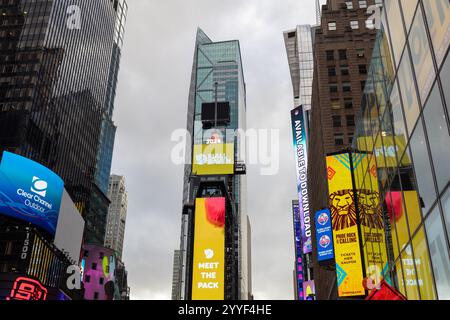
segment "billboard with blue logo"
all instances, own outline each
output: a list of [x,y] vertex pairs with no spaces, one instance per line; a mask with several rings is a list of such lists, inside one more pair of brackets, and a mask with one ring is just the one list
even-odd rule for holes
[[53,236],[55,235],[64,187],[64,183],[62,179],[52,171],[45,167],[27,158],[8,152],[4,152],[2,158],[0,166],[0,214],[29,222],[38,227],[43,229],[48,232]]
[[304,280],[303,275],[303,260],[302,258],[303,254],[301,233],[300,214],[299,205],[298,201],[292,201],[293,217],[294,228],[295,244],[296,268],[297,292],[297,300],[304,300],[303,283]]
[[322,262],[334,260],[333,232],[332,229],[331,216],[330,209],[323,209],[325,210],[318,211],[315,215],[316,236],[317,244],[317,249],[318,259],[319,263]]

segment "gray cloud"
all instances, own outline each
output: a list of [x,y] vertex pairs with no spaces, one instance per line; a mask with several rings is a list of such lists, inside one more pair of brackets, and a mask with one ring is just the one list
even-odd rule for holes
[[240,39],[247,90],[247,128],[277,128],[281,130],[280,171],[276,176],[261,176],[259,165],[250,166],[248,171],[248,211],[252,224],[253,289],[256,299],[293,299],[292,278],[294,259],[291,202],[297,196],[289,113],[292,106],[292,91],[282,32],[303,23],[314,23],[314,1],[282,0],[230,0],[226,1],[214,0],[129,0],[129,12],[117,96],[115,118],[118,129],[113,162],[113,173],[126,175],[129,200],[124,256],[129,274],[132,299],[171,299],[171,290],[173,250],[179,247],[183,168],[172,164],[170,158],[172,144],[170,140],[172,131],[186,126],[187,103],[196,29],[199,25],[214,41]]

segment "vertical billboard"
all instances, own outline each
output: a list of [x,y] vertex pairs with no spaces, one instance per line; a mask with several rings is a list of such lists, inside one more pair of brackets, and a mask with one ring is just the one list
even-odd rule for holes
[[218,143],[216,139],[212,138],[209,139],[207,144],[198,144],[194,145],[193,156],[192,174],[201,176],[206,175],[229,175],[234,174],[234,143]]
[[225,198],[197,198],[195,205],[194,249],[193,266],[192,293],[192,300],[224,300],[225,265]]
[[316,236],[317,246],[317,257],[319,263],[327,261],[332,261],[334,258],[334,254],[333,235],[331,219],[331,213],[329,209],[319,210],[315,215]]
[[331,214],[335,255],[338,290],[338,297],[344,297],[365,296],[365,290],[363,286],[363,269],[361,252],[360,247],[360,236],[357,221],[357,213],[355,201],[355,193],[353,185],[352,172],[353,165],[349,153],[329,156],[326,159],[329,195],[329,206]]
[[312,279],[312,281],[307,281],[303,283],[303,289],[305,297],[305,300],[315,300],[315,283]]
[[292,126],[293,134],[293,139],[295,154],[296,169],[297,177],[297,189],[299,201],[300,221],[301,229],[302,249],[304,255],[312,252],[311,224],[310,213],[308,189],[307,170],[308,153],[307,150],[307,127],[305,122],[307,118],[304,112],[303,106],[301,106],[291,111]]
[[304,297],[303,286],[303,266],[302,255],[303,253],[301,233],[300,214],[299,205],[298,201],[292,201],[293,219],[294,230],[295,248],[295,253],[296,261],[295,265],[296,269],[296,277],[297,299],[302,301]]
[[55,235],[64,186],[63,180],[53,172],[47,168],[33,161],[18,155],[4,151],[0,166],[0,214],[26,221],[45,230],[53,236]]

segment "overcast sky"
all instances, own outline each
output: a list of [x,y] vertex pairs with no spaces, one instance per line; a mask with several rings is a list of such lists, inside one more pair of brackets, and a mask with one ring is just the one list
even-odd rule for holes
[[179,248],[182,201],[183,167],[172,164],[170,156],[174,144],[169,140],[174,129],[186,128],[186,115],[196,32],[197,27],[202,28],[213,41],[240,40],[245,81],[247,85],[247,128],[280,129],[280,172],[273,176],[262,176],[258,165],[248,167],[248,212],[252,226],[253,293],[256,299],[293,299],[293,284],[294,252],[291,201],[296,198],[296,181],[289,112],[293,107],[292,88],[282,32],[294,28],[298,24],[313,24],[315,20],[315,0],[129,0],[129,8],[116,103],[115,122],[118,127],[113,162],[113,173],[126,176],[129,200],[124,253],[132,299],[171,299],[173,251]]

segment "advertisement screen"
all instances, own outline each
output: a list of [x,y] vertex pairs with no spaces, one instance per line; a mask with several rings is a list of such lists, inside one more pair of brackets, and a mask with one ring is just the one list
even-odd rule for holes
[[338,287],[338,293],[339,297],[344,297],[361,296],[365,295],[365,290],[363,286],[363,270],[356,210],[355,199],[352,177],[350,155],[348,154],[333,155],[326,158],[329,195],[329,206],[331,214],[335,254],[336,268]]
[[195,206],[195,220],[194,243],[193,271],[192,290],[192,300],[224,300],[224,285],[225,279],[224,275],[225,253],[225,198],[197,198]]
[[298,201],[294,201],[292,205],[293,211],[294,230],[295,244],[296,266],[296,272],[297,290],[298,288],[297,297],[298,300],[303,300],[304,296],[303,289],[303,269],[302,252],[301,233],[300,216],[299,211],[300,213]]
[[211,142],[211,144],[194,145],[192,175],[227,175],[234,174],[234,144],[230,143],[224,144]]
[[35,162],[28,159],[12,153],[4,152],[0,166],[0,214],[23,220],[31,223],[47,231],[53,236],[55,235],[64,186],[63,180],[53,172],[47,168]]
[[[357,144],[359,151],[364,152],[373,152],[377,159],[377,168],[397,168],[397,154],[399,158],[403,155],[406,148],[406,140],[404,136],[385,136],[381,138],[381,135],[379,135],[375,144],[375,146],[372,137],[361,137],[357,139]],[[401,166],[405,167],[411,165],[411,162],[409,158],[407,152],[402,159]]]
[[331,220],[331,212],[327,209],[323,209],[325,210],[318,211],[315,216],[316,235],[317,243],[317,253],[319,262],[330,261],[334,259],[334,255],[333,234]]
[[315,300],[315,282],[313,281],[307,281],[303,283],[303,289],[305,296],[305,300]]
[[307,128],[305,123],[306,119],[302,105],[301,106],[291,111],[292,125],[296,167],[297,179],[297,188],[299,200],[300,219],[302,239],[303,254],[312,253],[311,223],[309,201],[307,171],[308,166],[307,162],[308,158],[307,147]]
[[361,227],[365,260],[366,275],[371,284],[368,289],[378,288],[383,279],[390,285],[389,268],[383,216],[383,210],[380,199],[377,169],[375,157],[364,154],[354,154],[359,160],[358,166],[355,171],[354,169],[357,193],[357,198]]

